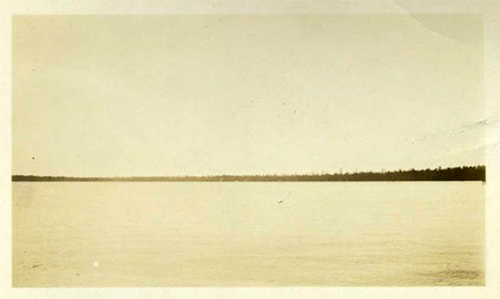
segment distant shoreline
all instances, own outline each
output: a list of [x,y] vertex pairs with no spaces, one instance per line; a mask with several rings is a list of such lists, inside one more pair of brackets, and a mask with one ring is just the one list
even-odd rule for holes
[[400,181],[481,181],[485,182],[485,166],[464,166],[462,167],[440,168],[434,169],[406,170],[402,170],[382,172],[364,172],[344,173],[322,174],[277,175],[225,175],[203,176],[156,176],[112,177],[80,177],[58,176],[12,175],[12,182],[361,182],[365,181],[369,182]]

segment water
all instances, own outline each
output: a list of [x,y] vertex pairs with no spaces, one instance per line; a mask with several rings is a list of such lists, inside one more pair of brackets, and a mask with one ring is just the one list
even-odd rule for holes
[[13,283],[15,287],[98,287],[239,286],[413,286],[436,285],[484,285],[484,186],[479,182],[362,182],[253,183],[203,182],[194,183],[66,182],[15,182],[13,186]]

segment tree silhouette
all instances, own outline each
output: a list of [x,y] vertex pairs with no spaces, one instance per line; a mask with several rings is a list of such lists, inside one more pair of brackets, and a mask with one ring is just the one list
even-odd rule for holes
[[370,171],[349,173],[349,172],[330,173],[314,174],[275,175],[224,175],[202,176],[156,176],[134,177],[77,177],[55,176],[15,175],[12,176],[12,181],[25,181],[29,182],[44,181],[79,181],[83,182],[90,181],[177,181],[244,181],[250,182],[297,181],[484,181],[486,180],[486,170],[485,166],[461,166],[458,167],[415,170],[417,169],[374,172]]

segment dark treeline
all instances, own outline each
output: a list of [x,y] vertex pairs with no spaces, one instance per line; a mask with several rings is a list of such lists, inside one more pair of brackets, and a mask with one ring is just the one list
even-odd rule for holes
[[272,182],[281,181],[285,182],[304,181],[485,181],[485,166],[464,166],[460,167],[429,169],[420,169],[402,170],[382,172],[359,172],[349,173],[315,174],[283,175],[225,175],[203,176],[159,176],[137,177],[76,177],[52,176],[12,175],[12,181],[78,181],[82,182],[91,181],[135,181],[139,182],[144,181],[186,182],[191,181],[233,181],[256,182]]

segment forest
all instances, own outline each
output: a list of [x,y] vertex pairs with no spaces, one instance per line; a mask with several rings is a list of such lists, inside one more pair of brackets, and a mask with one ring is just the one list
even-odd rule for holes
[[79,181],[83,182],[90,181],[138,181],[136,182],[147,181],[184,182],[208,182],[212,181],[233,182],[239,181],[244,182],[286,182],[341,181],[345,182],[350,181],[442,181],[486,181],[486,172],[485,166],[463,166],[458,167],[427,169],[419,169],[384,171],[377,172],[369,171],[358,172],[310,174],[272,175],[220,175],[198,176],[141,176],[119,177],[79,177],[57,176],[15,175],[12,176],[12,181],[25,181],[29,182],[46,181]]

